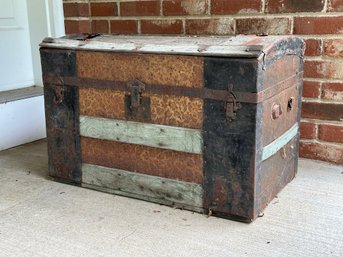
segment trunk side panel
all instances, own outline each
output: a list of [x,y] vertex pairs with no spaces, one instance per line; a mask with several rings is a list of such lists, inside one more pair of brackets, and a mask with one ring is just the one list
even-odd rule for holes
[[[256,117],[257,105],[251,104],[242,104],[242,108],[237,111],[237,118],[232,122],[227,122],[225,114],[225,103],[220,101],[212,100],[205,100],[204,107],[204,124],[203,128],[204,146],[204,207],[212,210],[214,214],[226,216],[239,216],[240,218],[249,220],[253,218],[254,208],[254,189],[255,155]],[[256,78],[257,62],[250,60],[229,59],[221,58],[205,58],[205,87],[213,89],[226,89],[230,83],[235,86],[234,90],[241,91],[256,91]]]

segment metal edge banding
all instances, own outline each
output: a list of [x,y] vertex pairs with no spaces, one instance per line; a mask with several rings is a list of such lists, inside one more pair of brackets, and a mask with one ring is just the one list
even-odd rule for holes
[[82,186],[87,187],[95,187],[102,190],[109,191],[113,193],[145,200],[150,200],[166,204],[179,204],[201,209],[203,193],[202,185],[194,183],[180,181],[159,177],[153,176],[117,169],[84,163],[82,165]]
[[103,118],[80,115],[80,135],[82,136],[126,143],[142,145],[159,148],[172,150],[190,153],[201,154],[203,143],[202,134],[200,130],[162,125],[129,121]]
[[264,147],[263,146],[262,155],[262,161],[263,161],[269,158],[276,153],[283,147],[293,138],[297,135],[299,127],[298,123],[295,124],[295,125],[278,138],[268,145]]

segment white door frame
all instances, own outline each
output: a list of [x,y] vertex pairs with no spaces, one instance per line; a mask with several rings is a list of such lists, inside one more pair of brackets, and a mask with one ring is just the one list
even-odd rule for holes
[[[22,98],[11,101],[0,102],[0,150],[7,149],[19,145],[37,140],[46,137],[44,110],[44,99],[42,94],[32,97],[23,95]],[[19,0],[26,1],[29,32],[30,47],[29,45],[27,51],[31,51],[32,58],[33,74],[34,81],[30,81],[30,84],[34,83],[36,85],[42,86],[42,79],[40,59],[39,48],[39,43],[46,37],[58,37],[64,35],[64,28],[63,5],[62,0]],[[16,93],[17,92],[11,91],[11,93]],[[27,88],[22,90],[27,90]]]
[[34,84],[42,86],[42,79],[39,50],[39,44],[44,37],[59,37],[65,35],[64,23],[63,4],[62,0],[26,0],[27,2],[30,37],[32,57],[34,77]]

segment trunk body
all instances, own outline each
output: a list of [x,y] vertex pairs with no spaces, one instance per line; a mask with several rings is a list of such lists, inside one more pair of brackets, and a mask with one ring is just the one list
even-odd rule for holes
[[67,38],[44,40],[40,46],[45,94],[50,175],[63,181],[103,191],[244,221],[252,221],[288,182],[294,178],[297,169],[300,111],[302,83],[304,43],[296,37],[267,37],[245,36],[215,38],[98,36],[91,39],[84,36],[74,36]]

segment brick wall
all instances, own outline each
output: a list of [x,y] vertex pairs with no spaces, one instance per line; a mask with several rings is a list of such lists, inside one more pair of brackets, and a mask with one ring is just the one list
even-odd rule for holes
[[317,159],[335,163],[343,164],[343,0],[173,0],[148,0],[134,1],[124,0],[118,1],[82,0],[76,1],[64,0],[64,8],[66,33],[92,32],[130,34],[160,34],[219,35],[250,34],[264,33],[273,34],[296,34],[306,40],[307,46],[305,62],[305,78],[304,82],[300,153],[302,157]]

